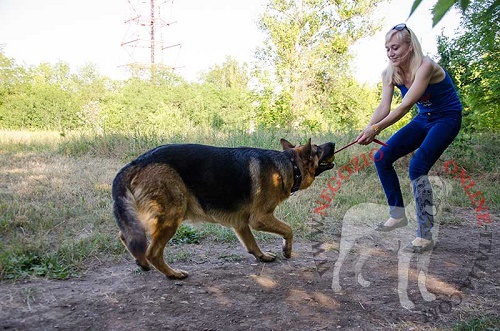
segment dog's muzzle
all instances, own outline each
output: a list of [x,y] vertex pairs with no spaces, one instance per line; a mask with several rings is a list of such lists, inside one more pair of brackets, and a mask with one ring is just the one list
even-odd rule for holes
[[331,169],[335,166],[333,162],[335,158],[334,154],[335,150],[335,145],[333,142],[329,142],[318,146],[319,162],[318,168],[316,169],[315,176],[317,176],[323,172]]

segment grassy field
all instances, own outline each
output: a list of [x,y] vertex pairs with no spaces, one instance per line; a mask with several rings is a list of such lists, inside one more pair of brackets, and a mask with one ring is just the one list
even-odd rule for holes
[[[0,280],[19,279],[36,276],[61,279],[74,276],[97,261],[108,261],[127,254],[117,238],[117,230],[111,210],[111,183],[117,171],[126,163],[145,151],[160,144],[185,142],[211,144],[221,146],[248,146],[280,150],[279,138],[284,137],[294,143],[305,142],[308,137],[297,133],[273,132],[235,133],[194,132],[179,136],[168,136],[157,133],[99,135],[75,133],[61,135],[55,132],[22,132],[0,131]],[[498,214],[500,202],[500,173],[497,164],[500,153],[500,139],[496,133],[487,135],[461,136],[447,151],[433,169],[433,173],[444,176],[443,165],[446,160],[454,160],[472,176],[483,194],[491,211]],[[355,145],[337,155],[335,169],[321,175],[310,189],[295,194],[278,209],[277,216],[291,225],[296,234],[296,240],[306,242],[314,238],[311,222],[322,191],[343,165],[349,165],[355,156],[369,155],[370,150],[376,147]],[[385,199],[372,163],[342,182],[342,189],[337,193],[328,210],[329,224],[335,226],[350,207],[361,202],[384,203]],[[173,241],[174,245],[211,240],[223,242],[232,242],[237,240],[232,231],[217,225],[183,225]],[[463,192],[459,180],[451,179],[455,194],[445,204],[449,211],[472,207],[470,200]],[[332,134],[312,135],[313,144],[333,141],[340,148],[354,139],[356,134]],[[411,200],[407,170],[409,159],[405,157],[397,165],[407,201]],[[269,240],[275,236],[258,233],[259,240]],[[454,217],[443,221],[458,224],[463,221]]]

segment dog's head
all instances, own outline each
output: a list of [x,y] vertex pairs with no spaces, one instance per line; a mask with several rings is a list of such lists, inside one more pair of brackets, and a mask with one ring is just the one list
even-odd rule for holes
[[302,179],[302,184],[300,185],[300,189],[306,188],[311,185],[315,177],[325,171],[334,168],[334,158],[335,144],[331,142],[325,143],[321,145],[317,145],[311,144],[311,139],[304,145],[295,146],[286,140],[282,138],[280,142],[283,148],[283,150],[294,149],[296,154],[296,162],[301,171]]

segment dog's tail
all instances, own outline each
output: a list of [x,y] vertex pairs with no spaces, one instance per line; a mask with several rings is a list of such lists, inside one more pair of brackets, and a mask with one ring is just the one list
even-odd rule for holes
[[136,259],[136,263],[144,270],[149,270],[149,264],[146,258],[146,251],[148,247],[147,239],[145,229],[138,218],[137,205],[136,200],[130,189],[128,180],[130,169],[123,169],[118,173],[113,182],[112,188],[113,206],[113,212],[118,226],[120,230],[120,239],[131,254]]

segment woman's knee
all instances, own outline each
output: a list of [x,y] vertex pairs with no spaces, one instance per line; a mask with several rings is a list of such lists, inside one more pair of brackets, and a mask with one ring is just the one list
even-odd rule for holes
[[427,175],[432,165],[430,165],[424,160],[414,157],[413,157],[410,162],[409,169],[409,176],[412,181],[417,179],[421,177],[422,176]]
[[389,161],[389,157],[388,156],[390,155],[389,151],[385,151],[381,149],[379,149],[373,156],[373,160],[376,167],[379,168],[389,167],[392,166],[393,162]]

